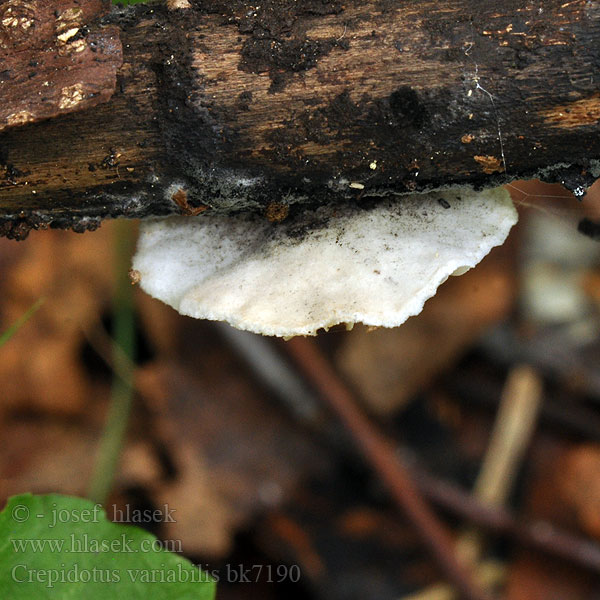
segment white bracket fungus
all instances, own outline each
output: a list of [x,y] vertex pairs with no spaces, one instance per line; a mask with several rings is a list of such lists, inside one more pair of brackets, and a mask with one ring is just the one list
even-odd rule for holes
[[394,327],[421,311],[425,302],[449,276],[475,266],[493,247],[502,243],[517,220],[517,213],[506,190],[501,188],[476,192],[466,188],[452,188],[443,192],[405,196],[367,206],[356,202],[304,210],[280,223],[273,223],[258,215],[178,217],[143,222],[133,267],[143,289],[185,315],[212,320],[223,320],[238,328],[275,336],[313,335],[320,329],[342,323]]

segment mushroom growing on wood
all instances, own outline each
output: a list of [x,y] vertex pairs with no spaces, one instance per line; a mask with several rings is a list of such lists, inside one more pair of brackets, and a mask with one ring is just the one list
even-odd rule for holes
[[[173,221],[145,226],[136,265],[146,255],[145,238],[153,234],[174,262],[160,273],[142,269],[142,286],[184,312],[212,318],[227,318],[241,326],[269,333],[312,332],[337,322],[400,323],[430,295],[462,255],[446,256],[443,240],[453,240],[470,266],[505,235],[502,218],[479,246],[484,230],[471,229],[468,204],[481,202],[467,187],[448,193],[448,186],[494,187],[513,179],[537,178],[562,183],[581,198],[600,173],[599,107],[600,9],[597,2],[546,0],[543,11],[535,4],[460,2],[452,10],[433,0],[382,2],[378,0],[265,0],[258,5],[247,0],[175,0],[113,9],[107,0],[5,0],[0,6],[0,235],[23,240],[32,228],[63,227],[81,231],[96,228],[104,217],[148,218],[176,214],[189,216],[190,221]],[[410,240],[414,251],[432,237],[414,235],[420,209],[440,222],[437,271],[413,274],[422,286],[401,306],[390,281],[409,281],[405,267],[419,264],[397,240]],[[258,289],[252,301],[213,296],[214,306],[206,304],[206,286],[223,282],[234,270],[246,294]],[[267,275],[265,252],[273,259],[273,305],[281,312],[279,322],[257,307],[270,294],[257,274],[260,264]],[[175,258],[202,263],[167,289],[165,272],[179,273]],[[481,226],[503,205],[491,200],[481,212]],[[310,281],[303,272],[312,256],[329,259],[315,264]],[[282,281],[293,281],[299,287],[282,295]],[[366,303],[366,292],[371,288],[381,307]],[[167,232],[183,240],[190,232],[190,243],[167,242]],[[191,248],[200,247],[207,256],[193,259]],[[593,235],[595,223],[582,222],[582,230]],[[483,192],[484,198],[498,198],[504,192]],[[356,246],[353,262],[350,250],[335,240]],[[457,219],[453,227],[445,222],[451,213]],[[219,260],[215,247],[228,250]],[[224,240],[208,237],[219,230]],[[314,222],[328,218],[327,228]],[[383,238],[390,241],[375,254]]]
[[374,204],[347,203],[300,210],[280,224],[257,215],[211,216],[195,219],[180,216],[143,222],[133,268],[143,289],[187,316],[227,321],[234,326],[261,334],[278,336],[311,335],[340,323],[394,327],[421,311],[424,303],[451,274],[459,274],[476,265],[493,247],[502,243],[517,220],[516,211],[506,190],[501,188],[476,193],[467,188],[452,188],[444,191],[380,201]]

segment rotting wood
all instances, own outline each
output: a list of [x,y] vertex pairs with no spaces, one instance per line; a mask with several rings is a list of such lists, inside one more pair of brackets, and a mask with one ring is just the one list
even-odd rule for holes
[[[82,17],[77,34],[61,33],[68,43],[91,40],[93,35],[108,36],[107,61],[114,67],[119,36],[124,56],[112,98],[106,86],[93,108],[65,100],[71,115],[38,114],[48,120],[22,125],[13,115],[29,110],[8,93],[10,80],[28,75],[20,65],[0,69],[0,114],[5,130],[0,135],[0,233],[18,238],[39,227],[95,228],[102,218],[241,210],[265,210],[270,203],[324,202],[425,190],[451,184],[494,185],[515,178],[538,177],[563,183],[581,197],[600,172],[600,2],[594,0],[518,2],[395,0],[265,0],[257,5],[245,0],[193,0],[175,3],[116,9],[97,23]],[[78,5],[77,0],[0,0],[2,15],[10,4],[27,16],[36,5]],[[30,51],[44,54],[57,45],[56,27],[43,44]],[[14,64],[6,43],[0,49],[0,64]],[[60,85],[58,72],[47,77],[56,99]],[[8,19],[0,19],[0,39],[6,40]],[[66,88],[87,80],[85,68],[77,76]]]
[[6,0],[0,4],[0,88],[2,95],[0,106],[0,131],[9,127],[23,125],[94,106],[111,98],[116,86],[116,72],[122,62],[122,51],[116,27],[97,28],[90,26],[93,21],[108,11],[107,3],[102,0],[88,0],[82,3],[72,0]]

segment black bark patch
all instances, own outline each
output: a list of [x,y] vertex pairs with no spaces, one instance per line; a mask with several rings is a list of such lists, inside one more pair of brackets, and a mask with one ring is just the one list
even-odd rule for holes
[[253,95],[251,91],[246,91],[239,94],[238,99],[237,105],[237,109],[242,111],[246,111],[250,110],[250,106],[253,99]]
[[389,102],[390,108],[395,119],[400,123],[419,128],[423,125],[427,117],[427,113],[425,108],[422,104],[416,91],[408,86],[402,86],[392,93],[389,98]]
[[283,89],[290,78],[291,74],[307,70],[315,66],[319,58],[329,53],[336,44],[334,39],[323,41],[305,39],[281,40],[259,39],[250,38],[244,45],[241,53],[242,59],[239,68],[244,71],[255,73],[269,72],[272,82],[270,90],[273,93]]
[[361,117],[361,109],[352,100],[347,90],[337,96],[324,108],[321,111],[327,122],[327,125],[331,131],[342,132],[347,129]]
[[248,35],[241,50],[240,70],[253,73],[269,73],[272,83],[270,91],[274,93],[282,90],[293,74],[313,68],[320,57],[327,55],[333,48],[338,47],[345,50],[349,47],[347,41],[332,38],[324,40],[309,39],[306,34],[307,22],[299,17],[316,17],[343,12],[343,7],[340,0],[304,0],[300,2],[293,0],[265,0],[249,10],[248,4],[240,0],[207,1],[196,0],[195,4],[205,13],[223,15],[227,23],[236,23],[240,33]]
[[[541,170],[539,178],[541,181],[549,183],[559,183],[574,194],[579,201],[583,200],[587,191],[596,180],[590,169],[588,160],[583,160],[578,164],[569,165],[559,164],[555,167],[550,167]],[[572,140],[574,145],[578,143],[585,148],[585,140],[582,136],[577,139]]]

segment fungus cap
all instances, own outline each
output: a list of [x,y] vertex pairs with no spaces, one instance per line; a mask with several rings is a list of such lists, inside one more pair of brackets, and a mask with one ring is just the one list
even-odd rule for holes
[[421,311],[425,302],[449,276],[475,266],[493,247],[502,243],[517,220],[517,213],[507,192],[503,188],[474,192],[467,188],[452,188],[443,192],[415,195],[380,201],[375,204],[346,203],[301,210],[281,223],[273,223],[259,215],[213,215],[156,219],[143,223],[133,266],[145,291],[186,315],[197,318],[226,321],[235,327],[266,335],[284,336],[313,335],[320,329],[342,323],[394,327]]

